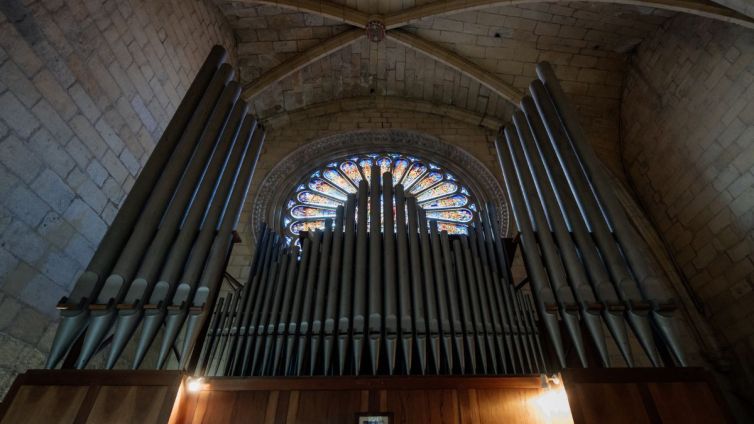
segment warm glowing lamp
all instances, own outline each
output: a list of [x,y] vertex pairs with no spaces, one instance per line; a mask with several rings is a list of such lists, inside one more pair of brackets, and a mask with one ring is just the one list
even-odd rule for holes
[[189,377],[187,380],[187,391],[192,393],[196,393],[202,390],[203,385],[204,381],[203,378],[199,377]]
[[542,417],[549,423],[573,423],[567,396],[565,389],[561,384],[560,376],[556,375],[549,377],[542,375],[543,391],[538,395],[532,399],[533,405],[539,412]]

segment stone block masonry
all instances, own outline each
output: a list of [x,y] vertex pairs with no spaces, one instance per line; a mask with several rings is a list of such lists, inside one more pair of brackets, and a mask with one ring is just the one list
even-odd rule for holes
[[747,393],[754,378],[754,209],[754,31],[731,25],[689,16],[680,16],[671,20],[652,37],[640,45],[628,74],[622,104],[622,139],[624,160],[639,197],[657,229],[664,237],[693,291],[703,303],[703,312],[721,338],[735,364],[735,376],[744,382]]
[[73,282],[85,266],[203,61],[213,44],[222,44],[235,56],[235,41],[224,17],[212,2],[199,0],[172,0],[38,1],[4,0],[0,3],[0,398],[16,374],[28,368],[41,368],[56,328],[56,302],[70,291]]

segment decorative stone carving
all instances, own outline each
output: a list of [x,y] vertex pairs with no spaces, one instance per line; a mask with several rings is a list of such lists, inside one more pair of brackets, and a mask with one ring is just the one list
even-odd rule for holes
[[386,27],[383,21],[379,19],[370,19],[365,28],[367,38],[372,42],[378,43],[384,40],[385,36]]

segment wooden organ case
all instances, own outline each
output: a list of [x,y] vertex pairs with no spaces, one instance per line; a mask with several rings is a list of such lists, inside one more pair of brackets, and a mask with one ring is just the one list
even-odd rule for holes
[[[319,229],[302,232],[294,245],[269,226],[260,227],[249,280],[224,287],[224,272],[235,238],[234,231],[264,140],[264,129],[249,113],[223,49],[216,47],[203,65],[89,265],[69,296],[60,301],[61,321],[44,370],[31,370],[18,377],[0,407],[0,423],[237,423],[490,423],[719,422],[732,421],[707,371],[688,367],[676,329],[675,302],[651,255],[612,192],[610,182],[586,140],[549,65],[543,62],[510,126],[501,130],[495,144],[518,234],[514,239],[503,239],[494,207],[480,204],[466,233],[450,235],[417,204],[417,198],[390,172],[370,172]],[[510,266],[519,248],[527,271],[523,281],[514,281]]]

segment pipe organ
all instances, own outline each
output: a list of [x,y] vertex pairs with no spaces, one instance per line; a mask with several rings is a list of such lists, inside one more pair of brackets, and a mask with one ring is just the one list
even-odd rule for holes
[[199,360],[199,373],[211,375],[280,376],[366,374],[539,374],[548,370],[537,329],[537,315],[532,298],[510,285],[510,250],[501,238],[494,236],[494,216],[480,213],[471,234],[450,236],[426,218],[413,196],[405,196],[402,184],[395,186],[395,206],[393,202],[391,175],[373,173],[369,191],[363,180],[356,195],[352,195],[320,232],[301,233],[299,247],[288,245],[273,229],[262,227],[248,284],[223,298],[223,304],[215,308]]
[[174,347],[180,329],[185,326],[189,335],[178,352],[186,351],[192,340],[193,331],[203,319],[203,308],[213,304],[231,248],[233,234],[264,139],[264,130],[248,112],[248,105],[239,99],[242,86],[233,80],[234,72],[228,63],[226,50],[216,45],[204,63],[85,271],[77,281],[71,294],[60,302],[61,321],[47,360],[47,368],[55,367],[67,353],[73,367],[84,368],[97,351],[106,350],[106,368],[112,368],[120,358],[126,345],[132,341],[137,345],[131,365],[138,368],[163,325],[157,363],[149,365],[160,369]]
[[[538,64],[536,79],[508,124],[493,142],[517,233],[506,239],[489,196],[476,196],[441,167],[401,152],[382,150],[329,163],[294,191],[318,196],[317,213],[291,213],[313,205],[289,201],[280,222],[264,224],[257,231],[248,280],[239,283],[224,273],[237,237],[235,230],[265,138],[265,129],[250,113],[223,48],[215,47],[198,73],[86,269],[59,304],[61,320],[47,359],[47,370],[30,370],[18,376],[0,406],[0,424],[23,422],[142,422],[146,423],[305,422],[579,422],[733,422],[709,372],[688,366],[676,332],[675,303],[654,259],[613,193],[612,182],[592,151],[548,63]],[[351,185],[331,196],[312,181],[325,182],[329,175]],[[435,189],[454,180],[452,191]],[[453,211],[464,217],[450,226]],[[342,164],[356,173],[340,172]]]
[[[651,255],[613,194],[610,180],[590,148],[548,63],[539,64],[530,91],[494,143],[518,233],[515,240],[502,238],[493,206],[477,208],[465,234],[449,234],[417,204],[417,198],[400,184],[393,186],[393,174],[375,169],[325,222],[324,228],[300,233],[296,243],[289,243],[280,227],[264,225],[259,230],[248,282],[231,290],[221,290],[221,282],[240,212],[264,139],[264,130],[249,113],[223,49],[215,48],[198,74],[87,269],[61,304],[61,322],[46,364],[52,369],[66,356],[65,367],[85,368],[94,354],[103,350],[108,370],[125,358],[131,367],[164,368],[171,354],[177,357],[177,367],[210,376],[414,375],[435,374],[474,375],[550,374],[566,367],[611,367],[610,338],[628,367],[634,367],[637,355],[644,355],[653,366],[686,365],[673,322],[674,303]],[[514,281],[511,265],[519,244],[527,275],[522,281]],[[123,354],[129,344],[135,347],[127,359]],[[144,362],[151,350],[156,360]],[[631,347],[634,338],[641,349]]]
[[[372,172],[369,186],[364,180],[321,231],[300,235],[300,250],[286,245],[271,228],[263,227],[248,284],[225,300],[235,299],[230,308],[215,308],[210,332],[202,353],[199,371],[211,375],[248,375],[263,376],[370,374],[486,374],[499,375],[552,372],[570,366],[611,367],[606,329],[627,367],[634,367],[636,354],[644,355],[653,366],[686,365],[672,318],[675,306],[649,252],[612,192],[609,180],[587,142],[548,63],[537,67],[541,79],[533,82],[510,126],[502,129],[495,145],[520,239],[528,284],[518,284],[511,278],[512,245],[497,235],[494,208],[480,208],[467,235],[449,235],[431,222],[399,183],[393,194],[392,174]],[[641,352],[631,350],[631,338],[637,340]]]

